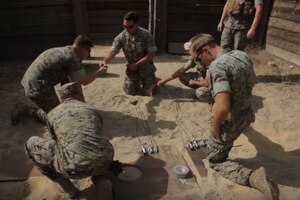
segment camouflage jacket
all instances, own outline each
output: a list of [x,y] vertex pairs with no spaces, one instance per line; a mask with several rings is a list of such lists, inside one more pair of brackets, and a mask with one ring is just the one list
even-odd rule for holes
[[[135,63],[144,57],[147,53],[152,52],[156,52],[157,48],[154,42],[154,40],[150,33],[145,29],[138,27],[137,33],[135,35],[131,35],[125,30],[120,33],[114,40],[112,46],[111,51],[117,54],[120,50],[122,48],[128,63]],[[149,64],[153,64],[152,60]]]
[[77,155],[76,160],[73,158],[69,158],[73,162],[80,163],[86,160],[92,160],[100,157],[104,157],[103,153],[104,149],[111,148],[111,151],[113,151],[112,147],[108,139],[103,134],[103,129],[102,118],[100,114],[96,109],[89,105],[83,102],[75,100],[69,100],[69,101],[62,103],[58,106],[48,113],[48,124],[51,134],[53,138],[57,143],[58,148],[60,152],[65,158],[65,160],[68,160],[67,155]]
[[64,46],[66,47],[61,47],[49,49],[40,54],[34,61],[30,66],[25,73],[21,82],[25,89],[31,88],[30,84],[37,84],[41,83],[41,84],[49,86],[53,86],[59,83],[65,83],[69,82],[69,77],[70,73],[75,72],[82,69],[82,62],[76,55],[72,46]]

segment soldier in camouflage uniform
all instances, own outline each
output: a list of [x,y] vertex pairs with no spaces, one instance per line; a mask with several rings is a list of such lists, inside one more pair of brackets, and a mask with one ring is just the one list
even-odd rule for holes
[[40,170],[42,174],[46,175],[50,179],[59,183],[66,192],[73,196],[77,195],[78,191],[70,181],[69,179],[79,179],[92,176],[92,181],[96,185],[101,197],[107,199],[111,199],[110,195],[112,190],[110,181],[104,176],[113,161],[114,150],[110,142],[103,134],[102,118],[99,111],[84,102],[81,86],[79,83],[70,82],[64,85],[59,91],[62,101],[62,103],[48,113],[48,128],[52,139],[45,139],[35,136],[29,138],[25,145],[26,152],[29,157]]
[[[222,31],[221,41],[221,45],[224,49],[228,49],[233,50],[231,49],[239,50],[243,51],[247,44],[247,39],[252,39],[255,35],[258,26],[263,12],[263,0],[227,0],[227,1],[223,9],[223,12],[219,23],[217,29],[220,33]],[[253,21],[252,21],[254,9],[255,11],[255,15]],[[224,24],[224,29],[222,28]]]
[[[213,99],[212,98],[211,94],[208,88],[208,82],[206,78],[207,69],[202,67],[198,62],[191,58],[187,62],[184,66],[180,68],[176,71],[170,76],[164,79],[158,81],[157,85],[159,86],[163,86],[164,85],[168,82],[177,78],[185,85],[191,88],[195,89],[195,95],[199,101],[204,102],[211,103]],[[188,50],[191,43],[192,42],[186,42],[184,46],[185,49]],[[195,72],[186,72],[189,70],[196,67],[197,71]]]
[[58,84],[62,85],[71,81],[77,82],[85,85],[88,84],[98,77],[106,73],[106,67],[101,68],[97,71],[91,74],[87,75],[82,66],[82,60],[87,58],[90,54],[91,49],[93,46],[92,42],[87,37],[79,36],[74,40],[73,46],[69,46],[54,48],[45,51],[37,57],[27,70],[25,73],[21,82],[24,88],[27,97],[39,106],[39,108],[28,107],[22,104],[17,104],[17,105],[12,113],[11,119],[13,124],[18,124],[21,115],[28,114],[33,116],[45,122],[46,114],[60,103],[53,87]]
[[133,95],[139,94],[152,96],[156,91],[156,79],[155,75],[156,67],[154,66],[153,59],[157,50],[157,48],[151,35],[148,31],[138,26],[138,15],[133,12],[128,12],[123,19],[123,23],[124,29],[114,40],[110,51],[107,57],[105,57],[103,61],[100,62],[99,66],[106,66],[119,52],[121,48],[124,53],[127,60],[126,69],[126,76],[123,88],[126,94]]
[[235,140],[239,137],[243,130],[249,126],[255,119],[251,104],[252,89],[255,82],[255,75],[252,62],[246,53],[236,50],[227,51],[217,45],[214,38],[208,34],[199,34],[191,39],[190,54],[196,60],[203,66],[208,68],[208,76],[209,88],[213,97],[214,101],[212,108],[212,127],[210,136],[207,140],[203,140],[201,149],[207,153],[207,158],[212,168],[220,173],[224,177],[242,185],[250,186],[259,190],[269,199],[278,199],[278,195],[275,188],[267,177],[263,167],[256,170],[252,170],[244,167],[238,163],[227,160],[228,154],[232,147]]

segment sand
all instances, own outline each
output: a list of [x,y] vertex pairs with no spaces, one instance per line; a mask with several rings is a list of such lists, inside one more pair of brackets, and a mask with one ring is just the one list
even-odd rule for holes
[[[136,152],[140,145],[173,145],[179,147],[190,138],[206,138],[210,125],[210,107],[193,99],[193,91],[183,85],[177,80],[173,80],[161,89],[155,97],[133,96],[125,95],[122,89],[123,81],[125,76],[124,57],[121,53],[109,66],[107,77],[99,78],[89,85],[83,88],[87,103],[102,111],[104,119],[104,132],[115,147],[115,159],[128,163],[136,161],[140,155]],[[300,198],[300,139],[299,135],[300,125],[300,92],[300,67],[270,56],[265,51],[256,49],[247,49],[253,60],[257,77],[257,83],[254,88],[253,103],[256,114],[256,120],[236,141],[229,157],[252,169],[264,166],[272,179],[279,185],[280,193],[280,199],[289,200],[296,200]],[[23,143],[31,136],[35,135],[44,136],[47,132],[44,126],[30,118],[23,118],[18,126],[11,126],[9,116],[15,102],[19,100],[25,101],[24,94],[20,81],[26,69],[33,60],[19,60],[15,61],[0,61],[1,72],[0,77],[0,121],[0,164],[9,159],[24,157]],[[26,182],[20,182],[0,183],[0,199],[66,199],[57,185],[44,177],[35,177]],[[199,195],[204,199],[214,200],[221,199],[263,199],[263,195],[256,190],[235,184],[225,179],[209,168],[208,175],[199,182]],[[186,62],[188,56],[170,55],[162,55],[155,58],[158,78],[163,78],[169,75]],[[87,62],[95,65],[109,52],[109,46],[96,46],[93,50],[91,59]],[[93,196],[90,187],[91,183],[89,179],[75,181],[76,186],[85,191],[92,200]],[[13,169],[0,173],[2,178],[13,177],[15,173]],[[32,169],[24,167],[22,173],[29,176]],[[136,106],[130,103],[136,101]],[[18,166],[23,164],[16,161]]]

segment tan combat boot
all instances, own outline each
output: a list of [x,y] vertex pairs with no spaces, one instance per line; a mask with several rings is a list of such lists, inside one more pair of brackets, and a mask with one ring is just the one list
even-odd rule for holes
[[267,200],[278,200],[279,198],[278,192],[277,191],[273,184],[275,184],[267,177],[265,168],[264,167],[260,167],[259,169],[253,171],[251,175],[250,176],[249,180],[251,187],[252,187],[263,193]]

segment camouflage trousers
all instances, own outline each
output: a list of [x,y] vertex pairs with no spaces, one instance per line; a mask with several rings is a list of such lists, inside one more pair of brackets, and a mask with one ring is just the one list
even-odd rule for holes
[[25,150],[27,155],[34,163],[40,170],[42,174],[55,181],[59,177],[75,179],[85,178],[91,176],[97,176],[102,175],[106,173],[108,168],[113,160],[114,151],[112,146],[106,139],[106,148],[103,148],[103,152],[97,158],[93,159],[77,154],[71,151],[66,152],[62,149],[58,147],[56,142],[54,140],[50,139],[47,140],[37,136],[32,136],[34,137],[29,138],[25,144]]
[[221,39],[221,47],[222,47],[227,50],[239,50],[243,51],[245,48],[247,44],[247,29],[231,29],[225,26],[222,32]]
[[[60,102],[53,87],[49,85],[39,86],[42,85],[38,83],[36,84],[29,84],[29,87],[24,87],[25,93],[25,95],[39,107],[39,108],[34,111],[33,115],[34,115],[42,121],[46,122],[47,117],[47,113],[60,104]],[[39,81],[34,81],[37,82]]]
[[235,120],[226,120],[221,126],[221,137],[217,138],[213,137],[211,133],[208,139],[207,145],[210,150],[207,156],[210,164],[210,167],[218,172],[224,177],[230,180],[239,184],[249,186],[249,177],[253,170],[246,168],[240,164],[229,160],[227,160],[228,155],[232,147],[234,142],[240,135],[242,131],[248,127],[250,123],[254,122],[254,114],[251,109],[243,112],[238,116],[237,115]]
[[179,80],[186,86],[195,89],[195,94],[199,101],[209,103],[213,102],[213,98],[209,89],[207,88],[209,87],[200,87],[196,86],[192,87],[189,85],[189,81],[192,80],[204,80],[200,73],[196,72],[187,72],[189,73],[185,73],[179,77]]
[[156,85],[157,81],[155,76],[155,72],[156,70],[155,66],[151,64],[152,65],[147,65],[140,67],[136,70],[134,71],[126,70],[126,75],[125,80],[123,85],[123,89],[125,93],[131,95],[136,95],[140,90],[143,94],[148,95],[152,95],[152,87]]

